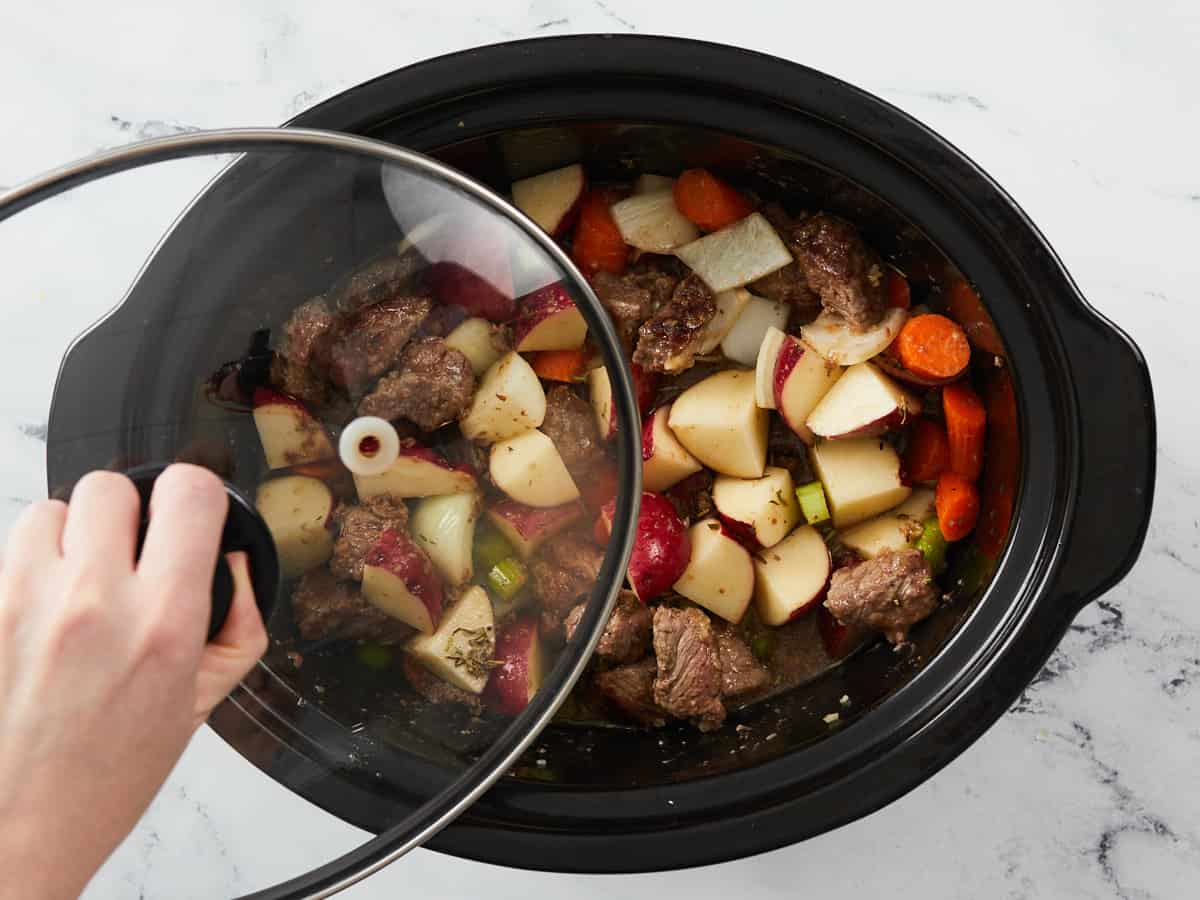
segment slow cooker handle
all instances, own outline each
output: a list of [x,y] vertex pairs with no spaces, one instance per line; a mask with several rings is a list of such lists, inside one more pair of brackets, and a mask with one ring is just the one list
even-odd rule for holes
[[[212,604],[207,637],[211,641],[221,629],[230,610],[234,589],[232,576],[224,554],[241,551],[247,554],[256,601],[264,622],[268,619],[277,592],[280,577],[277,553],[269,530],[252,503],[232,484],[224,482],[229,499],[229,508],[221,539],[220,553],[212,584]],[[154,482],[165,469],[167,464],[152,464],[137,467],[126,472],[139,492],[142,508],[137,547],[139,556],[146,532],[148,507]]]
[[1078,610],[1116,585],[1129,572],[1143,545],[1151,513],[1156,461],[1155,412],[1149,370],[1139,349],[1119,328],[1088,307],[1058,318],[1069,360],[1079,413],[1080,472],[1076,505],[1059,578],[1060,594]]

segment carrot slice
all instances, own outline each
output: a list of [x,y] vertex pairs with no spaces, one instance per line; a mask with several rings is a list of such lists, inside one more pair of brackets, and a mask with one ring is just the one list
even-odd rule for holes
[[971,481],[977,480],[982,469],[987,415],[982,401],[967,383],[960,381],[945,386],[942,391],[942,402],[949,445],[949,470]]
[[956,278],[950,282],[945,291],[945,298],[949,314],[963,329],[970,343],[979,349],[997,356],[1005,357],[1005,349],[997,331],[978,294],[966,281]]
[[893,269],[887,269],[886,286],[889,308],[911,309],[911,293],[907,278]]
[[529,362],[534,371],[540,378],[553,381],[574,382],[582,376],[593,353],[592,349],[586,346],[575,349],[552,350],[540,351],[529,354]]
[[934,482],[945,471],[949,468],[950,460],[949,442],[945,428],[928,418],[917,418],[913,423],[904,457],[904,470],[909,479],[918,482]]
[[674,189],[675,204],[682,213],[704,231],[716,231],[745,217],[753,211],[753,206],[735,189],[705,169],[691,169],[682,173],[677,180]]
[[949,318],[938,314],[927,314],[913,317],[906,322],[893,344],[895,352],[905,367],[919,377],[931,379],[943,379],[956,377],[965,370],[970,361],[970,345],[962,328]]
[[591,275],[598,271],[620,274],[624,271],[628,256],[628,248],[611,215],[609,194],[602,190],[593,190],[587,194],[581,204],[574,234],[572,251],[574,260],[586,274]]
[[935,505],[939,526],[945,539],[952,542],[964,539],[974,528],[979,518],[980,502],[978,492],[973,482],[953,472],[944,472],[938,481],[935,493]]

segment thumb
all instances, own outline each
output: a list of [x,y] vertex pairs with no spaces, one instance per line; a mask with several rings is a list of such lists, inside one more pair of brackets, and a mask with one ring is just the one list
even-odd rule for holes
[[267,634],[256,604],[246,553],[228,553],[227,560],[234,580],[234,592],[228,616],[220,631],[206,647],[201,658],[197,676],[195,722],[197,728],[248,672],[268,648]]

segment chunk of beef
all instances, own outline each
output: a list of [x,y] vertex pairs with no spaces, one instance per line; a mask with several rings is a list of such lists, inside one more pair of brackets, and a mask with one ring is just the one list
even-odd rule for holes
[[446,337],[460,324],[468,317],[468,313],[462,306],[444,303],[435,303],[429,315],[423,320],[413,336],[413,340],[428,337]]
[[819,295],[810,287],[804,274],[797,263],[793,262],[747,285],[753,294],[791,306],[792,312],[788,325],[806,324],[814,319],[821,310],[821,301]]
[[321,376],[307,363],[297,363],[284,356],[276,354],[271,361],[270,374],[271,384],[284,393],[301,400],[312,409],[323,407],[331,400],[331,388],[329,382]]
[[353,273],[329,292],[335,310],[344,313],[354,313],[366,307],[395,298],[415,286],[418,274],[427,264],[417,252],[401,255],[382,257],[369,263]]
[[315,361],[320,343],[336,325],[336,317],[323,296],[317,296],[297,306],[282,326],[282,337],[276,353],[286,358],[292,363],[302,366],[306,366]]
[[428,337],[410,344],[403,352],[397,370],[386,375],[359,404],[359,413],[391,420],[404,418],[412,421],[424,430],[431,431],[457,419],[470,404],[475,388],[475,377],[469,361],[461,351],[448,346],[441,337]]
[[788,470],[797,486],[815,480],[808,455],[808,449],[801,438],[779,416],[771,416],[768,438],[768,465],[784,468]]
[[[642,658],[648,651],[651,643],[652,625],[652,612],[630,591],[621,591],[616,605],[597,646],[596,653],[601,659],[615,663],[629,663]],[[564,631],[567,641],[571,640],[586,608],[586,604],[579,604],[569,612],[564,623]]]
[[658,269],[645,269],[617,275],[605,272],[597,272],[591,283],[598,297],[612,319],[623,344],[627,350],[631,348],[640,326],[651,316],[655,309],[667,302],[679,280],[669,273]]
[[638,662],[620,666],[597,673],[594,677],[594,683],[603,696],[620,712],[637,722],[658,727],[665,725],[668,713],[655,702],[654,685],[657,674],[657,664],[653,658],[647,658]]
[[578,483],[585,483],[595,476],[594,468],[600,461],[604,453],[594,414],[589,404],[569,386],[559,384],[550,389],[546,396],[546,410],[541,429],[553,442],[569,472]]
[[666,304],[661,307],[639,328],[637,346],[631,359],[651,371],[674,373],[688,369],[693,365],[708,326],[717,311],[714,296],[705,283],[694,273],[681,281]]
[[543,546],[530,562],[532,591],[541,602],[543,611],[543,634],[550,637],[560,634],[562,621],[569,610],[588,595],[597,579],[604,555],[603,550],[580,534],[566,533],[555,538]]
[[770,672],[756,659],[749,646],[726,623],[714,627],[722,673],[722,696],[728,698],[741,698],[758,692],[766,688],[771,680]]
[[357,584],[337,580],[326,568],[318,568],[305,574],[298,580],[291,597],[293,617],[300,636],[306,640],[331,639],[356,640],[373,640],[384,644],[398,643],[415,634],[414,629],[384,612],[364,599]]
[[433,307],[431,297],[420,295],[400,295],[376,304],[364,307],[343,320],[331,337],[328,353],[328,370],[333,381],[356,393],[364,389],[370,381],[384,374],[398,362],[411,336]]
[[403,529],[407,521],[407,510],[402,503],[393,503],[389,510],[396,515],[382,518],[378,513],[390,508],[381,501],[376,501],[371,509],[356,505],[341,503],[334,512],[334,522],[338,532],[329,566],[334,577],[361,582],[365,557],[373,549],[383,532],[389,528]]
[[821,212],[806,219],[792,231],[789,246],[810,287],[819,294],[824,309],[841,316],[855,329],[865,329],[879,322],[885,310],[883,268],[877,255],[867,247],[856,228],[844,220]]
[[713,512],[712,490],[714,475],[709,469],[702,469],[679,482],[667,490],[665,495],[685,522],[694,522],[706,517]]
[[702,731],[710,731],[719,727],[725,719],[726,711],[721,701],[723,682],[721,663],[715,634],[708,616],[695,607],[677,608],[658,606],[653,615],[653,643],[657,664],[657,673],[654,683],[654,701],[674,717],[692,719]]
[[480,698],[439,678],[430,672],[408,654],[404,654],[401,664],[403,673],[410,687],[425,700],[434,704],[450,704],[464,707],[473,714],[478,714],[483,710]]
[[924,555],[916,548],[897,552],[889,552],[858,564],[838,569],[833,573],[825,605],[838,621],[848,626],[862,626],[882,632],[894,645],[905,641],[909,627],[931,615],[939,601],[939,593]]

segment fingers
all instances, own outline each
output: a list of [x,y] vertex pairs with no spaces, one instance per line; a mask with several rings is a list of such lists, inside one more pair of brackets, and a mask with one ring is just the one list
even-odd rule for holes
[[235,687],[267,649],[268,638],[256,604],[247,558],[245,553],[231,553],[226,556],[233,576],[235,588],[230,610],[222,629],[205,648],[199,667],[197,691],[196,725],[200,724],[217,704]]
[[234,581],[234,594],[226,620],[221,629],[210,643],[210,647],[231,649],[250,656],[252,662],[262,656],[266,649],[267,635],[256,602],[247,555],[241,551],[226,555]]
[[62,537],[68,514],[68,506],[60,500],[42,500],[34,503],[24,509],[10,530],[4,552],[3,563],[5,568],[36,566],[41,562],[60,558],[62,554]]
[[160,580],[165,587],[185,588],[189,594],[202,596],[207,602],[218,555],[220,539],[226,516],[228,500],[222,483],[214,474],[200,467],[186,464],[176,464],[167,468],[155,481],[150,503],[149,525],[138,569],[139,576]]
[[62,536],[63,557],[102,562],[106,566],[118,567],[125,572],[133,571],[138,523],[140,515],[140,500],[132,481],[119,473],[96,470],[82,477],[72,491],[66,523]]

